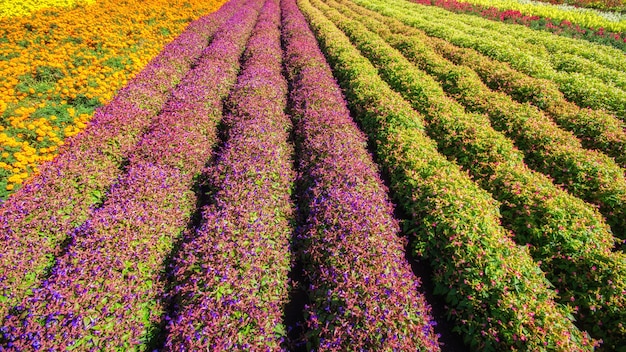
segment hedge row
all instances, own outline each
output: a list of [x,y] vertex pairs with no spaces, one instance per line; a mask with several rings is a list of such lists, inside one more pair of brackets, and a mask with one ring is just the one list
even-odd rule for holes
[[[427,38],[424,43],[431,47],[447,59],[456,64],[466,66],[478,74],[486,85],[492,89],[504,92],[520,103],[528,102],[540,108],[558,124],[563,128],[572,132],[579,138],[585,147],[600,150],[612,157],[621,167],[626,167],[626,124],[610,113],[600,110],[582,109],[572,103],[567,101],[554,82],[547,80],[534,78],[513,69],[507,64],[489,58],[469,48],[457,47],[437,38],[421,36]],[[404,26],[398,33],[417,35],[417,30]],[[396,27],[390,27],[394,33]]]
[[[614,239],[593,208],[559,190],[522,168],[501,167],[487,188],[504,204],[503,212],[505,221],[513,227],[517,235],[516,239],[523,244],[530,244],[533,257],[539,262],[549,278],[561,292],[561,302],[582,309],[577,315],[583,327],[593,332],[593,336],[604,339],[606,346],[618,346],[626,342],[626,331],[622,323],[626,317],[626,286],[623,282],[626,278],[626,256],[612,253]],[[368,31],[362,23],[368,23],[370,17],[354,15],[357,19],[353,21],[315,0],[331,19],[352,38],[356,46],[377,65],[386,65],[390,68],[378,66],[380,74],[390,79],[389,83],[400,91],[407,92],[425,91],[438,92],[432,87],[427,85],[427,78],[415,74],[405,60],[379,37]],[[445,121],[445,103],[440,99],[413,94],[406,94],[411,102],[418,100],[425,104],[415,106],[428,116],[438,115],[432,118],[439,121]],[[331,0],[326,1],[348,14],[352,12]],[[459,109],[454,115],[448,110],[448,116],[455,116],[458,121],[464,120]],[[374,23],[372,27],[384,32],[381,23]],[[582,274],[581,267],[588,267],[591,274]],[[420,82],[407,85],[398,81],[397,77],[402,77],[401,82]],[[460,122],[456,131],[462,133]],[[537,222],[543,225],[540,229],[536,229]],[[539,184],[540,189],[528,185]],[[470,149],[474,146],[460,143]],[[590,307],[603,307],[593,311]]]
[[176,297],[174,315],[170,320],[165,350],[173,351],[255,350],[280,351],[287,330],[283,327],[283,307],[288,297],[288,275],[291,265],[290,244],[294,211],[290,197],[295,177],[292,164],[293,148],[288,141],[291,122],[286,114],[287,84],[281,73],[280,11],[276,0],[270,0],[265,3],[245,52],[242,71],[227,103],[230,113],[224,117],[226,140],[217,157],[217,162],[210,170],[210,187],[214,192],[210,204],[204,208],[201,227],[187,237],[170,271],[174,281],[172,294]]
[[567,98],[582,107],[588,107],[596,109],[606,109],[616,114],[622,121],[626,120],[626,92],[614,86],[607,84],[598,78],[579,73],[571,73],[555,70],[550,63],[546,61],[551,54],[545,50],[527,43],[518,42],[514,44],[502,38],[498,33],[484,30],[477,27],[461,23],[459,19],[445,17],[433,22],[433,7],[427,7],[400,0],[393,0],[383,4],[379,2],[369,2],[357,0],[356,3],[398,19],[408,25],[421,29],[430,35],[444,39],[458,46],[473,48],[485,55],[500,61],[506,62],[516,69],[535,78],[543,78],[554,81]]
[[[554,63],[559,62],[562,54],[569,54],[592,61],[600,66],[620,71],[621,75],[624,75],[623,68],[626,64],[626,60],[621,50],[598,44],[592,44],[588,42],[537,31],[529,28],[519,28],[519,26],[511,26],[505,23],[501,23],[473,16],[463,16],[453,15],[453,17],[462,21],[463,23],[501,33],[508,37],[513,37],[524,42],[542,47],[548,52],[554,54],[546,57]],[[447,14],[447,11],[435,10],[435,12]]]
[[300,176],[298,182],[301,189],[300,208],[304,222],[295,235],[297,253],[303,264],[310,304],[305,308],[307,348],[318,351],[372,350],[379,351],[412,351],[419,350],[438,351],[439,347],[429,307],[418,290],[419,280],[413,273],[405,257],[403,240],[399,237],[399,227],[378,170],[366,148],[366,138],[351,118],[340,90],[304,18],[294,0],[286,0],[282,2],[283,16],[283,38],[287,76],[291,85],[290,98],[290,111],[294,121],[298,169]]
[[418,29],[408,26],[397,20],[366,9],[350,2],[349,7],[362,15],[366,15],[384,23],[394,35],[403,36],[409,36],[455,64],[465,66],[474,71],[489,88],[508,94],[511,98],[520,103],[530,102],[541,109],[561,127],[574,133],[581,141],[583,146],[592,149],[597,149],[614,158],[621,167],[626,166],[626,125],[614,116],[603,111],[595,111],[588,109],[581,109],[574,104],[567,101],[554,83],[547,80],[533,78],[511,68],[508,64],[493,60],[481,54],[470,48],[457,47],[441,39],[428,36]]
[[[562,130],[536,108],[514,102],[505,94],[492,91],[484,85],[474,72],[464,67],[458,67],[433,52],[417,38],[394,34],[387,29],[380,30],[381,22],[370,20],[372,16],[357,16],[359,21],[373,30],[377,30],[383,37],[378,39],[381,43],[385,40],[393,47],[397,49],[422,72],[409,72],[411,68],[406,68],[406,74],[415,76],[417,83],[404,79],[398,88],[407,92],[423,90],[433,92],[432,97],[424,97],[419,93],[410,93],[406,96],[421,102],[420,109],[425,110],[431,102],[426,103],[425,99],[433,100],[440,104],[446,104],[440,84],[447,94],[461,104],[469,111],[488,115],[493,127],[507,135],[524,154],[524,159],[530,167],[552,177],[555,183],[562,185],[574,195],[598,205],[617,235],[626,240],[626,182],[623,169],[616,165],[613,160],[600,153],[583,149],[578,140],[572,135]],[[406,67],[407,63],[398,53],[388,53]],[[425,78],[425,72],[433,76],[439,83],[430,78]],[[455,112],[462,113],[462,108],[458,107]]]

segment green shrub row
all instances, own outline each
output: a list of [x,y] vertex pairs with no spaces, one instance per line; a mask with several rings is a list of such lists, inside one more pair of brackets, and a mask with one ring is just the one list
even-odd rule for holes
[[[425,115],[430,124],[425,127],[444,148],[444,154],[454,157],[476,177],[478,182],[502,202],[502,209],[505,222],[515,230],[518,243],[529,245],[534,258],[541,263],[548,276],[563,293],[560,297],[563,303],[579,310],[578,319],[584,327],[613,346],[626,343],[626,331],[621,324],[626,318],[626,285],[622,283],[626,277],[625,258],[621,253],[614,255],[612,251],[614,239],[601,217],[592,207],[556,187],[546,178],[527,169],[509,142],[490,128],[482,115],[465,114],[460,106],[447,98],[433,80],[419,71],[381,38],[368,30],[360,21],[369,21],[363,16],[356,16],[358,20],[352,20],[317,0],[312,0],[334,23],[350,37],[357,48],[374,63],[382,77],[396,90],[411,102],[413,107]],[[589,274],[580,272],[581,266],[597,268]],[[347,8],[327,0],[345,12],[349,12]],[[601,312],[597,310],[590,314],[591,307],[603,307]],[[563,281],[561,276],[565,273],[568,279]],[[379,23],[376,28],[383,28]],[[600,323],[602,328],[596,329]]]
[[[563,37],[544,32],[534,30],[521,26],[511,26],[506,23],[486,19],[479,16],[470,16],[455,13],[431,6],[425,7],[417,6],[418,14],[434,21],[442,21],[456,24],[455,28],[477,35],[499,38],[499,40],[513,45],[544,61],[549,65],[558,70],[566,68],[566,72],[570,70],[600,78],[605,82],[623,86],[626,75],[622,70],[626,62],[622,51],[602,45],[594,44],[576,39]],[[576,65],[596,65],[593,71],[587,71]]]
[[511,68],[508,64],[491,59],[470,48],[457,47],[441,39],[427,36],[417,29],[406,26],[396,20],[376,14],[381,17],[387,19],[386,23],[394,33],[418,36],[423,42],[441,55],[455,64],[465,66],[477,73],[488,87],[505,93],[515,100],[521,103],[530,103],[540,108],[561,127],[574,133],[586,148],[600,150],[612,157],[622,167],[626,167],[626,125],[613,115],[605,111],[580,108],[571,102],[567,101],[554,82],[548,80],[534,78]]
[[449,314],[457,323],[456,330],[463,334],[466,343],[476,350],[489,351],[512,349],[550,350],[590,350],[594,343],[571,323],[568,310],[552,301],[555,295],[546,279],[525,248],[516,246],[509,234],[500,224],[498,204],[453,163],[437,152],[437,145],[424,134],[422,116],[379,78],[376,69],[368,62],[339,30],[306,0],[300,0],[299,4],[309,21],[329,62],[346,94],[350,107],[375,146],[377,158],[390,178],[390,185],[396,200],[411,218],[405,225],[405,230],[416,235],[415,250],[429,260],[434,269],[436,292],[444,296],[450,307]]
[[[376,34],[370,32],[359,22],[349,20],[337,12],[335,20],[340,28],[350,36],[357,46],[375,65],[384,79],[407,100],[411,102],[414,108],[425,115],[429,122],[428,133],[438,142],[443,154],[456,159],[462,166],[466,167],[482,186],[491,191],[498,198],[521,199],[514,196],[510,189],[504,189],[492,185],[498,178],[509,173],[529,175],[523,179],[530,180],[523,185],[538,194],[550,194],[554,197],[564,197],[570,205],[567,212],[584,221],[588,227],[593,229],[607,246],[612,246],[613,240],[601,218],[590,206],[560,190],[545,177],[528,169],[523,161],[523,156],[505,136],[491,128],[489,119],[483,115],[466,113],[463,107],[451,98],[447,97],[439,84],[431,77],[417,68]],[[543,217],[541,213],[532,215],[525,219],[526,224],[531,219],[535,222]],[[515,206],[524,206],[523,202],[517,201]],[[547,205],[547,199],[542,202]],[[541,203],[542,199],[536,199]]]
[[393,34],[410,36],[418,39],[421,43],[457,65],[466,66],[475,72],[489,88],[508,94],[511,98],[521,103],[528,102],[540,108],[561,127],[574,133],[581,141],[583,146],[587,148],[600,150],[614,158],[621,167],[626,166],[626,125],[614,116],[604,111],[581,109],[574,104],[567,101],[554,82],[543,79],[537,79],[512,69],[508,64],[491,59],[470,48],[457,47],[439,38],[428,36],[418,29],[408,26],[397,20],[366,9],[352,3],[348,3],[352,10],[385,23]]
[[[472,70],[465,67],[458,67],[433,52],[418,37],[409,37],[390,32],[385,26],[368,15],[359,16],[355,15],[358,21],[365,24],[370,30],[375,30],[386,41],[420,69],[433,76],[449,96],[453,97],[469,111],[488,115],[493,127],[507,135],[525,155],[525,162],[534,169],[554,178],[555,183],[561,184],[574,195],[598,205],[620,238],[626,227],[626,181],[623,170],[604,154],[583,149],[579,141],[571,134],[562,130],[536,108],[529,105],[516,103],[505,94],[491,91]],[[441,93],[433,79],[424,79],[414,83],[407,81],[403,88],[410,91],[423,86]],[[399,53],[389,53],[399,58]],[[422,72],[410,74],[424,75]]]
[[605,67],[614,69],[623,72],[623,67],[626,66],[626,58],[621,50],[604,45],[592,43],[578,39],[561,36],[555,36],[554,34],[539,31],[529,28],[518,26],[511,26],[506,23],[498,22],[475,16],[461,16],[437,9],[432,9],[432,13],[440,13],[472,26],[488,29],[530,44],[538,45],[544,48],[549,52],[558,55],[551,55],[548,59],[553,59],[557,58],[563,53],[575,55],[587,59]]
[[[572,73],[556,71],[546,59],[551,54],[534,46],[518,42],[514,44],[510,42],[499,33],[482,31],[468,25],[463,25],[458,18],[444,18],[433,20],[433,7],[427,7],[400,0],[391,0],[387,2],[365,2],[358,0],[355,3],[364,5],[379,12],[393,17],[409,25],[420,29],[432,36],[439,37],[459,46],[473,48],[485,55],[500,61],[507,62],[514,68],[535,78],[543,78],[551,80],[558,84],[559,88],[567,98],[582,107],[588,107],[596,109],[606,109],[615,113],[622,120],[626,120],[626,92],[597,78],[580,73]],[[532,50],[529,52],[522,49]]]

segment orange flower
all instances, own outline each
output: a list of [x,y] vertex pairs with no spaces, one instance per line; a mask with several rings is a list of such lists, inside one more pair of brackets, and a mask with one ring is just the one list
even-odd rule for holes
[[[19,183],[7,180],[24,172],[31,176],[40,163],[53,157],[66,137],[77,134],[87,126],[95,108],[108,102],[123,85],[143,68],[163,47],[183,30],[189,22],[216,10],[226,0],[213,0],[190,2],[183,0],[148,0],[140,3],[114,0],[82,1],[93,4],[72,7],[76,0],[44,0],[36,2],[47,7],[54,3],[61,7],[53,9],[48,8],[33,12],[31,17],[22,17],[26,12],[14,13],[12,18],[1,18],[7,14],[7,0],[0,0],[0,28],[4,29],[6,41],[0,42],[0,52],[7,60],[0,60],[0,114],[6,117],[0,126],[2,145],[11,147],[10,153],[0,153],[0,162],[14,166],[14,155],[24,155],[28,148],[34,148],[35,153],[13,170],[0,171],[0,184],[7,181],[7,190],[0,188],[0,200],[19,188]],[[35,1],[25,0],[19,5],[36,11]],[[46,122],[34,123],[43,118]],[[44,157],[42,150],[48,150]]]

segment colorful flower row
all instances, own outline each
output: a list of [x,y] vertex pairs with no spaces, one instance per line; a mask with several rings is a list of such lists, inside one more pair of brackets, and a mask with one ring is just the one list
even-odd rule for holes
[[180,81],[208,44],[209,39],[217,29],[235,11],[236,5],[227,5],[212,15],[192,23],[186,31],[170,44],[106,106],[97,111],[89,129],[69,140],[66,150],[55,161],[45,166],[41,173],[0,207],[0,244],[4,250],[0,254],[0,316],[4,316],[8,308],[41,278],[46,268],[52,264],[52,258],[61,251],[67,234],[87,219],[95,207],[102,203],[109,188],[121,174],[126,159],[170,95],[173,88]]
[[494,7],[501,10],[515,10],[520,12],[525,15],[536,16],[563,21],[563,20],[586,27],[598,29],[602,28],[616,32],[626,33],[626,20],[618,14],[611,16],[607,16],[608,14],[597,10],[580,8],[566,8],[544,3],[513,0],[458,0],[475,5]]
[[412,0],[415,2],[424,5],[428,5],[437,6],[456,13],[476,15],[495,21],[518,24],[526,26],[535,30],[539,30],[546,31],[561,36],[572,38],[581,39],[591,42],[614,47],[623,51],[626,50],[626,33],[618,33],[607,31],[603,28],[590,28],[576,24],[566,20],[559,20],[524,14],[518,10],[502,9],[487,5],[477,5],[456,0]]
[[[189,2],[185,0],[151,0],[139,2],[127,0],[98,0],[93,5],[41,10],[28,17],[0,18],[0,138],[0,202],[19,189],[31,176],[39,173],[40,165],[55,158],[67,138],[75,135],[86,127],[96,107],[109,102],[115,93],[131,79],[193,20],[216,10],[225,1],[213,0]],[[33,1],[11,1],[11,8],[18,8]],[[42,5],[51,1],[36,1]],[[70,1],[54,1],[60,4]]]
[[277,0],[267,0],[264,6],[244,54],[243,69],[228,102],[230,113],[223,118],[227,137],[211,173],[211,188],[214,192],[211,203],[203,209],[202,225],[197,232],[190,235],[182,246],[171,272],[175,283],[172,295],[177,296],[175,313],[169,324],[165,351],[209,351],[234,350],[279,351],[286,333],[283,323],[283,307],[288,297],[288,274],[290,270],[290,242],[293,231],[294,210],[290,196],[295,176],[293,169],[293,147],[288,141],[292,123],[285,113],[287,94],[287,84],[282,74],[282,52],[280,38],[280,11]]
[[392,191],[399,204],[411,217],[406,230],[415,234],[415,250],[431,262],[435,272],[436,293],[443,295],[450,306],[449,314],[457,323],[455,329],[463,334],[465,342],[475,350],[489,351],[515,349],[541,350],[556,349],[578,351],[592,349],[592,341],[577,329],[567,317],[568,312],[554,302],[555,293],[549,289],[546,279],[525,249],[515,245],[507,231],[499,225],[498,204],[475,184],[454,164],[437,152],[437,145],[423,133],[423,118],[379,77],[377,71],[350,42],[348,38],[307,1],[303,0],[299,3],[309,21],[347,96],[349,104],[371,138],[380,161],[389,175]]
[[256,20],[261,3],[257,2],[234,2],[231,7],[239,5],[241,9],[219,27],[210,45],[205,50],[196,65],[182,81],[149,132],[130,153],[128,171],[110,191],[104,204],[82,225],[73,232],[67,250],[58,257],[49,277],[17,305],[4,320],[1,330],[2,338],[10,350],[60,348],[90,350],[143,350],[155,337],[163,309],[158,295],[163,289],[160,271],[176,240],[187,227],[196,202],[192,189],[194,180],[200,173],[217,141],[217,125],[222,116],[221,106],[235,82],[239,65],[239,59]]
[[466,24],[478,27],[489,32],[497,32],[509,42],[526,46],[530,49],[530,53],[550,63],[552,67],[559,71],[584,74],[599,78],[604,82],[622,89],[626,86],[626,75],[623,71],[623,66],[626,62],[623,56],[623,52],[615,49],[578,40],[560,37],[525,28],[491,21],[472,16],[456,15],[443,10],[444,15],[450,14],[453,18],[461,17]]
[[[599,214],[580,200],[570,196],[551,185],[546,179],[532,173],[513,160],[521,160],[512,153],[507,161],[506,154],[489,162],[489,156],[476,151],[482,148],[489,150],[507,150],[506,143],[492,144],[486,139],[481,139],[485,134],[474,136],[474,141],[460,140],[454,137],[443,137],[440,132],[470,136],[472,123],[478,120],[463,116],[462,109],[453,109],[442,97],[441,88],[437,89],[431,78],[410,69],[410,64],[380,38],[368,31],[362,23],[371,22],[372,15],[355,16],[359,22],[351,21],[326,7],[325,11],[332,20],[351,37],[363,54],[371,58],[382,76],[394,87],[398,88],[413,105],[441,130],[434,133],[435,139],[450,150],[444,153],[457,157],[463,166],[470,168],[475,160],[483,160],[486,166],[477,167],[478,171],[470,171],[486,189],[502,202],[504,219],[516,232],[516,240],[522,244],[530,244],[531,253],[545,271],[549,279],[562,291],[561,301],[574,307],[580,306],[582,311],[578,316],[584,327],[592,330],[601,323],[603,330],[593,336],[604,339],[606,346],[618,346],[626,341],[626,327],[620,325],[626,317],[626,283],[626,268],[620,268],[626,261],[626,256],[612,254],[614,238]],[[581,274],[581,267],[600,267],[590,275]],[[370,25],[382,33],[384,25],[376,21]],[[589,307],[602,307],[602,312],[587,313]],[[454,147],[472,151],[466,154],[452,151]],[[488,123],[482,122],[482,129],[487,130]],[[420,92],[426,93],[408,94],[403,92]],[[461,77],[452,68],[452,74]],[[594,296],[600,292],[603,297]],[[564,272],[568,280],[563,280]],[[430,124],[426,129],[432,131]]]
[[290,98],[292,116],[294,120],[300,186],[304,190],[300,200],[304,223],[297,231],[296,246],[303,264],[310,302],[305,311],[308,329],[306,333],[309,348],[321,351],[360,350],[375,350],[380,351],[439,350],[428,305],[417,290],[418,282],[405,258],[402,240],[398,236],[399,229],[377,169],[366,149],[366,139],[351,118],[340,91],[310,29],[293,0],[282,1],[283,17],[283,41],[285,45],[287,74],[292,87]]
[[[586,58],[598,64],[618,71],[622,70],[625,60],[620,50],[579,40],[557,36],[518,26],[512,26],[508,24],[496,22],[473,16],[455,14],[441,9],[430,7],[426,7],[431,15],[442,18],[450,18],[488,32],[497,32],[501,34],[508,40],[531,48],[535,48],[533,55],[537,56],[554,63],[558,63],[562,54],[570,54]],[[414,4],[414,8],[424,9],[424,7]]]
[[[618,70],[626,65],[626,59],[621,51],[617,51],[618,54],[612,54],[608,47],[585,45],[572,39],[558,37],[517,26],[512,26],[494,22],[472,16],[454,14],[434,7],[424,6],[404,1],[394,0],[389,5],[386,14],[392,15],[406,24],[420,29],[430,35],[444,39],[458,46],[474,48],[483,54],[503,62],[507,62],[514,68],[533,77],[549,79],[555,82],[567,98],[582,107],[590,107],[596,109],[606,109],[614,113],[622,120],[626,119],[626,92],[610,84],[605,83],[599,78],[579,73],[571,73],[557,70],[550,62],[550,57],[571,54],[573,52],[562,52],[569,50],[574,51],[586,49],[574,55],[594,55],[596,64]],[[555,49],[547,42],[559,39],[570,41],[559,46],[561,52],[551,52]],[[544,40],[539,44],[531,44],[538,40]],[[517,35],[509,34],[513,29]]]
[[66,349],[123,351],[132,350],[150,339],[149,334],[159,309],[153,297],[158,285],[154,277],[159,268],[162,253],[169,250],[169,240],[185,223],[185,219],[193,205],[192,196],[182,180],[183,176],[179,170],[162,165],[147,162],[130,165],[128,172],[112,190],[107,201],[87,222],[72,233],[72,241],[65,253],[59,256],[49,276],[40,287],[34,289],[4,317],[0,331],[0,340],[6,351],[16,351]]
[[[600,153],[583,149],[579,141],[572,135],[562,130],[537,109],[528,105],[516,103],[506,94],[491,91],[470,68],[456,66],[440,56],[423,43],[428,39],[421,36],[408,36],[386,30],[380,30],[381,22],[371,20],[371,14],[356,17],[357,19],[383,36],[381,40],[385,40],[398,50],[415,65],[437,79],[447,94],[458,101],[469,111],[488,115],[494,128],[506,134],[525,154],[525,160],[531,167],[553,177],[556,183],[561,184],[574,195],[600,205],[600,211],[604,213],[619,238],[626,239],[626,182],[623,170],[611,159]],[[438,90],[438,96],[443,96],[443,92],[432,79],[420,79],[420,86],[428,84],[426,91]],[[410,86],[405,85],[405,91],[412,91]],[[426,74],[416,72],[421,78]]]

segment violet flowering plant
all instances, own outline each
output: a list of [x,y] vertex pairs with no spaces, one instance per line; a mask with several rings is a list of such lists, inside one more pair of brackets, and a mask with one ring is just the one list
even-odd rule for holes
[[306,0],[299,3],[319,41],[320,45],[346,93],[350,108],[372,140],[378,159],[389,176],[392,193],[409,217],[404,229],[415,236],[413,246],[417,255],[430,262],[434,270],[435,293],[443,295],[449,305],[447,314],[456,322],[455,329],[463,335],[465,343],[474,350],[495,351],[514,349],[580,351],[591,351],[596,343],[575,327],[569,317],[570,310],[554,302],[555,294],[537,265],[531,258],[527,249],[518,246],[511,240],[511,234],[500,225],[498,203],[472,181],[469,177],[437,151],[437,144],[424,133],[424,120],[399,93],[393,91],[380,77],[377,70],[352,44],[345,35]]
[[224,119],[226,138],[215,165],[209,172],[211,187],[214,191],[211,203],[203,209],[202,225],[187,237],[171,269],[171,274],[174,278],[175,312],[167,328],[167,339],[164,350],[170,351],[233,350],[280,351],[286,332],[282,322],[284,305],[288,297],[288,275],[290,268],[290,243],[294,211],[290,196],[295,175],[292,164],[293,146],[288,142],[291,122],[285,113],[287,84],[282,74],[282,52],[280,40],[280,11],[277,0],[266,0],[245,51],[242,71],[227,103],[230,112]]
[[[514,165],[513,158],[504,163],[501,158],[498,164],[485,162],[484,170],[493,167],[494,176],[483,179],[476,172],[476,181],[502,202],[503,221],[515,231],[515,239],[519,244],[528,245],[533,258],[540,263],[548,278],[559,290],[559,302],[572,307],[580,324],[596,338],[602,339],[608,348],[623,344],[626,330],[622,322],[626,319],[626,297],[625,270],[626,257],[612,252],[615,239],[600,215],[590,206],[553,186],[547,180]],[[446,112],[445,100],[436,98],[444,94],[427,83],[430,78],[423,74],[417,75],[406,61],[380,38],[368,31],[361,23],[368,23],[367,19],[360,16],[358,24],[341,15],[317,0],[311,1],[325,11],[354,41],[363,54],[373,58],[379,69],[379,73],[413,102],[420,101],[423,105],[412,104],[426,115],[431,123],[425,130],[440,129],[434,136],[451,150],[455,140],[456,145],[472,151],[480,150],[475,144],[490,145],[485,141],[466,142],[470,134],[463,131],[463,114]],[[431,96],[410,96],[404,92],[417,92],[417,85]],[[461,155],[472,161],[471,155],[447,151],[452,155]],[[454,139],[454,132],[466,136],[465,140]],[[460,162],[464,159],[459,157],[460,164],[470,169],[472,162]],[[447,124],[454,127],[435,127],[435,125]],[[330,3],[342,7],[331,0],[325,0]],[[382,61],[386,67],[379,66]],[[446,72],[455,72],[452,68]],[[371,26],[378,29],[382,26]]]
[[224,6],[216,12],[190,24],[184,33],[170,43],[107,105],[97,110],[87,129],[82,133],[68,140],[66,148],[55,160],[41,167],[41,174],[30,181],[21,189],[0,205],[0,245],[3,249],[0,253],[0,316],[4,316],[12,305],[18,302],[28,290],[38,283],[56,255],[64,251],[63,244],[72,229],[84,222],[97,207],[101,205],[109,188],[122,173],[125,160],[162,107],[176,85],[205,48],[219,25],[228,19],[243,0],[237,0]]
[[423,296],[418,292],[419,278],[415,277],[404,255],[403,241],[399,236],[399,227],[376,167],[366,149],[366,139],[352,120],[340,90],[305,20],[294,1],[282,1],[283,19],[283,40],[285,48],[287,74],[291,84],[290,99],[292,117],[294,122],[300,186],[304,191],[300,200],[304,223],[297,232],[298,253],[303,263],[310,301],[306,311],[308,348],[321,351],[358,350],[439,350],[438,338],[434,331],[430,309]]
[[248,1],[217,30],[211,44],[203,52],[194,69],[184,78],[164,110],[156,119],[150,132],[143,136],[135,149],[130,153],[128,170],[111,189],[104,204],[82,225],[72,232],[70,244],[65,253],[58,257],[49,277],[7,315],[0,329],[0,339],[7,350],[20,350],[59,348],[90,350],[145,350],[163,311],[160,300],[164,284],[160,277],[160,271],[175,241],[187,227],[197,200],[192,190],[194,180],[211,156],[210,152],[217,141],[217,125],[222,115],[221,107],[236,79],[241,54],[258,16],[261,1]]

